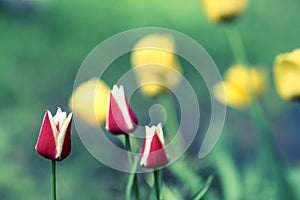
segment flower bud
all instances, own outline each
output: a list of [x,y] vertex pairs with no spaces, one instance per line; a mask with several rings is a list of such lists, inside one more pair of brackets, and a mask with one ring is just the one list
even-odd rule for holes
[[99,122],[101,125],[106,121],[107,108],[109,93],[109,89],[105,82],[97,78],[93,78],[79,85],[74,91],[69,101],[69,106],[76,115],[81,119],[88,124],[92,126],[97,126]]
[[69,154],[71,150],[71,131],[72,113],[70,113],[67,118],[66,112],[62,112],[62,111],[59,107],[54,118],[49,110],[46,111],[42,124],[37,143],[35,147],[36,151],[42,156],[49,159],[53,160],[60,161],[66,158]]
[[164,166],[168,164],[169,160],[164,148],[164,138],[161,123],[160,123],[156,126],[148,127],[147,125],[145,128],[145,137],[144,142],[141,153],[141,157],[140,164],[142,167],[151,168],[158,168]]
[[129,133],[130,133],[135,130],[137,123],[137,119],[135,114],[129,105],[127,99],[125,95],[124,87],[122,86],[118,87],[114,84],[113,89],[110,93],[109,100],[108,111],[106,125],[106,129],[112,133],[116,134]]
[[297,49],[289,53],[281,54],[280,54],[276,57],[274,67],[274,75],[275,85],[279,94],[283,99],[288,100],[300,100],[300,49]]
[[206,12],[208,19],[212,21],[213,22],[217,22],[228,21],[233,19],[240,15],[242,13],[243,13],[247,5],[248,1],[249,0],[202,0],[205,12]]
[[[260,97],[263,93],[265,89],[266,85],[266,75],[261,71],[255,68],[251,67],[252,68],[247,68],[247,66],[239,65],[235,65],[228,69],[224,76],[224,81],[217,84],[214,88],[214,95],[218,100],[231,106],[237,108],[244,108],[249,106],[252,102],[255,97]],[[225,92],[225,97],[224,94],[224,90]]]
[[175,49],[175,42],[173,38],[167,35],[159,34],[152,34],[143,38],[136,43],[134,47],[134,51],[132,52],[131,59],[132,67],[136,68],[143,67],[135,70],[137,78],[141,86],[142,84],[141,90],[144,94],[150,96],[154,96],[164,92],[166,88],[174,88],[178,83],[180,79],[179,72],[181,71],[180,66],[176,58],[176,54],[173,53]]

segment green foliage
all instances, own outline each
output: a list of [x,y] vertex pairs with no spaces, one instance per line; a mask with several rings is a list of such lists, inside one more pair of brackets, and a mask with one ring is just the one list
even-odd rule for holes
[[[169,28],[180,31],[202,44],[215,61],[221,72],[234,62],[225,36],[224,27],[210,24],[206,19],[199,0],[195,1],[146,1],[72,0],[25,1],[27,6],[22,6],[16,1],[0,1],[0,173],[0,199],[10,200],[21,199],[49,199],[51,195],[51,168],[50,161],[43,159],[35,152],[34,148],[45,109],[55,110],[59,104],[64,110],[68,109],[68,100],[72,92],[75,75],[82,61],[97,44],[115,34],[132,28],[153,26]],[[234,121],[234,124],[226,124],[226,131],[212,153],[203,160],[199,161],[194,150],[200,142],[196,142],[187,153],[186,157],[180,159],[168,167],[163,177],[165,183],[162,187],[163,199],[187,199],[200,189],[204,178],[211,174],[215,177],[213,183],[203,199],[211,200],[218,199],[276,199],[274,182],[268,180],[268,176],[256,172],[261,166],[253,162],[258,145],[252,129],[244,129],[250,126],[248,116],[235,111],[229,110],[227,122]],[[300,21],[298,14],[300,4],[297,0],[277,1],[267,0],[263,1],[253,0],[245,14],[238,21],[238,26],[242,33],[249,58],[253,64],[263,65],[271,73],[274,55],[299,47]],[[59,199],[124,199],[128,175],[109,168],[94,159],[83,146],[74,129],[72,141],[72,152],[69,158],[57,165],[57,191]],[[287,176],[299,197],[300,178],[299,173],[299,109],[280,100],[275,91],[270,77],[270,86],[267,93],[262,100],[279,149],[281,161],[288,169]],[[191,82],[204,109],[210,104],[205,85],[197,83],[198,78],[188,63],[182,62],[185,74]],[[103,79],[112,85],[113,76],[129,69],[128,57],[116,61],[120,68],[107,73]],[[138,93],[133,101],[135,107],[141,110],[151,103]],[[150,192],[144,177],[140,182],[144,193]],[[209,116],[204,112],[200,120],[209,121]],[[200,135],[204,131],[207,125],[203,125]],[[148,121],[146,115],[143,121]]]

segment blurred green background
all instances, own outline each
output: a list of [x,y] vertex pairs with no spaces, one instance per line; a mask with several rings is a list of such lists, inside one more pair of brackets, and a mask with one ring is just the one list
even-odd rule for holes
[[[210,54],[222,73],[234,62],[224,31],[224,25],[218,26],[210,23],[206,18],[199,0],[190,1],[168,0],[139,1],[125,0],[120,1],[96,0],[83,1],[79,0],[0,0],[0,173],[0,200],[33,199],[51,199],[50,161],[42,158],[35,152],[34,148],[45,109],[50,109],[53,113],[59,104],[64,110],[69,110],[68,101],[73,89],[74,79],[80,64],[92,49],[102,41],[115,34],[129,29],[141,27],[163,27],[182,32],[199,42]],[[164,178],[168,187],[169,199],[187,199],[201,187],[202,179],[213,173],[216,177],[205,199],[234,199],[237,195],[244,199],[276,199],[273,183],[260,174],[255,158],[261,145],[257,139],[247,113],[228,108],[224,132],[216,148],[222,149],[223,154],[213,153],[203,160],[198,160],[197,153],[202,136],[200,132],[205,131],[209,117],[205,108],[200,111],[204,122],[199,132],[199,136],[185,156],[173,164],[164,171]],[[267,0],[251,0],[245,14],[235,22],[242,34],[250,62],[255,65],[265,66],[271,76],[274,57],[279,53],[290,51],[300,46],[300,19],[299,15],[300,1],[296,0],[277,1]],[[128,175],[106,167],[91,156],[82,144],[73,127],[73,143],[71,155],[64,161],[58,164],[58,199],[124,199],[124,192]],[[287,177],[296,190],[300,185],[300,132],[300,109],[297,105],[281,100],[275,91],[272,78],[270,76],[268,89],[262,100],[282,163],[288,168]],[[185,74],[197,92],[201,106],[209,105],[207,92],[205,86],[196,84],[199,77],[195,77],[191,68],[182,66]],[[129,63],[125,63],[120,68],[119,74],[129,69]],[[146,179],[142,179],[143,193],[150,193],[144,183]],[[110,85],[114,84],[109,77],[103,77]],[[137,108],[143,105],[132,105]]]

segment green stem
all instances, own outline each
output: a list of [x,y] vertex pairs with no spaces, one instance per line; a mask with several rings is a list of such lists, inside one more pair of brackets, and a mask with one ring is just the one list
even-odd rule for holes
[[53,200],[56,200],[56,161],[54,160],[52,160],[52,190]]
[[125,143],[126,151],[127,149],[130,153],[132,150],[131,149],[131,145],[130,141],[129,134],[124,134],[125,136]]
[[126,187],[126,200],[131,200],[131,192],[132,188],[135,178],[135,174],[137,167],[139,159],[139,157],[136,157],[134,160],[132,170],[131,168],[131,173],[128,179],[128,181]]
[[[172,138],[176,136],[177,132],[181,130],[179,130],[179,125],[177,117],[176,106],[171,92],[167,91],[167,92],[163,94],[158,96],[158,102],[164,107],[167,114],[167,120],[165,124],[166,134],[166,138],[172,139]],[[154,170],[155,188],[157,200],[160,200],[161,193],[162,177],[162,170]]]
[[225,32],[230,46],[234,57],[236,61],[244,64],[248,64],[248,61],[247,56],[240,32],[238,28],[233,26],[229,26],[231,27],[226,27]]
[[135,194],[136,200],[139,200],[139,189],[137,176],[135,173],[134,180],[134,185],[133,183]]
[[158,169],[159,170],[155,170],[153,171],[154,175],[155,187],[157,200],[160,200],[161,182],[161,173],[159,172],[162,172]]
[[[135,173],[133,183],[133,187],[135,192],[135,196],[136,200],[139,200],[139,192],[138,179],[136,174]],[[125,146],[127,151],[131,152],[132,150],[131,151],[131,146],[130,141],[129,134],[125,134]],[[132,165],[131,156],[130,158],[129,156],[129,161],[131,167]],[[130,194],[126,194],[126,196],[130,198]],[[131,190],[127,191],[130,192],[130,191]]]
[[159,96],[159,101],[164,107],[166,111],[167,115],[167,121],[165,125],[166,127],[166,134],[169,138],[171,134],[173,137],[177,132],[179,127],[178,122],[177,116],[176,109],[175,105],[173,105],[173,100],[171,95],[172,94],[168,92],[164,94]]
[[241,199],[242,197],[242,193],[241,178],[239,172],[238,174],[238,169],[234,159],[232,155],[233,155],[231,151],[229,151],[231,144],[232,146],[232,141],[227,137],[228,133],[225,128],[224,128],[221,136],[218,141],[217,145],[214,148],[210,157],[212,162],[216,168],[217,171],[220,176],[220,179],[224,194],[224,199],[237,200]]

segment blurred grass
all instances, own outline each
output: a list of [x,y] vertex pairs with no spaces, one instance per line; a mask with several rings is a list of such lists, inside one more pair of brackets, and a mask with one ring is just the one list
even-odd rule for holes
[[[0,0],[0,167],[0,199],[48,199],[50,195],[50,162],[39,157],[34,149],[42,118],[45,109],[55,110],[58,105],[67,110],[67,101],[72,92],[75,75],[82,61],[98,43],[115,34],[132,28],[154,26],[174,29],[191,37],[203,45],[215,61],[222,73],[234,61],[225,37],[224,27],[211,24],[206,20],[199,0],[191,1],[134,1],[126,0],[120,1],[96,0],[84,1],[78,0],[16,1]],[[300,32],[298,11],[300,7],[300,2],[296,0],[279,1],[263,0],[253,0],[244,16],[237,21],[243,36],[249,58],[252,63],[265,66],[270,74],[274,56],[281,52],[289,51],[300,46],[299,36]],[[127,175],[104,166],[89,155],[81,143],[74,129],[72,154],[66,161],[58,164],[58,194],[61,199],[123,199]],[[296,189],[300,186],[299,167],[299,121],[300,117],[299,110],[278,98],[274,90],[272,79],[270,79],[270,86],[263,101],[277,141],[277,145],[285,162],[291,167],[289,173]],[[260,180],[251,161],[254,157],[250,152],[255,151],[257,144],[251,128],[246,132],[244,127],[249,127],[249,119],[244,114],[229,109],[227,122],[235,121],[234,125],[226,124],[229,133],[226,137],[234,138],[235,142],[223,148],[228,148],[241,175],[245,199],[257,199],[255,184]],[[176,184],[169,184],[166,190],[170,197],[172,189],[179,193],[196,191],[201,185],[203,170],[207,170],[205,162],[212,163],[213,154],[201,163],[196,157],[199,141],[195,141],[189,153],[194,158],[189,160],[178,160],[166,175],[166,179]],[[205,85],[198,83],[199,78],[188,64],[183,62],[184,72],[197,92],[202,110],[201,131],[206,129],[209,116],[206,112],[209,98]],[[223,199],[224,188],[214,181],[213,187],[206,199]],[[176,176],[182,183],[177,183],[174,177],[174,166],[180,166],[187,162],[193,169],[183,173],[184,169],[178,170]],[[265,182],[261,192],[265,198],[273,195],[272,183]],[[125,58],[118,74],[130,68]],[[138,99],[143,98],[137,95],[134,107],[139,108],[143,106]],[[218,166],[211,166],[207,173],[216,173]],[[107,81],[111,80],[112,73],[103,78]],[[193,186],[187,186],[183,182],[191,182]]]

